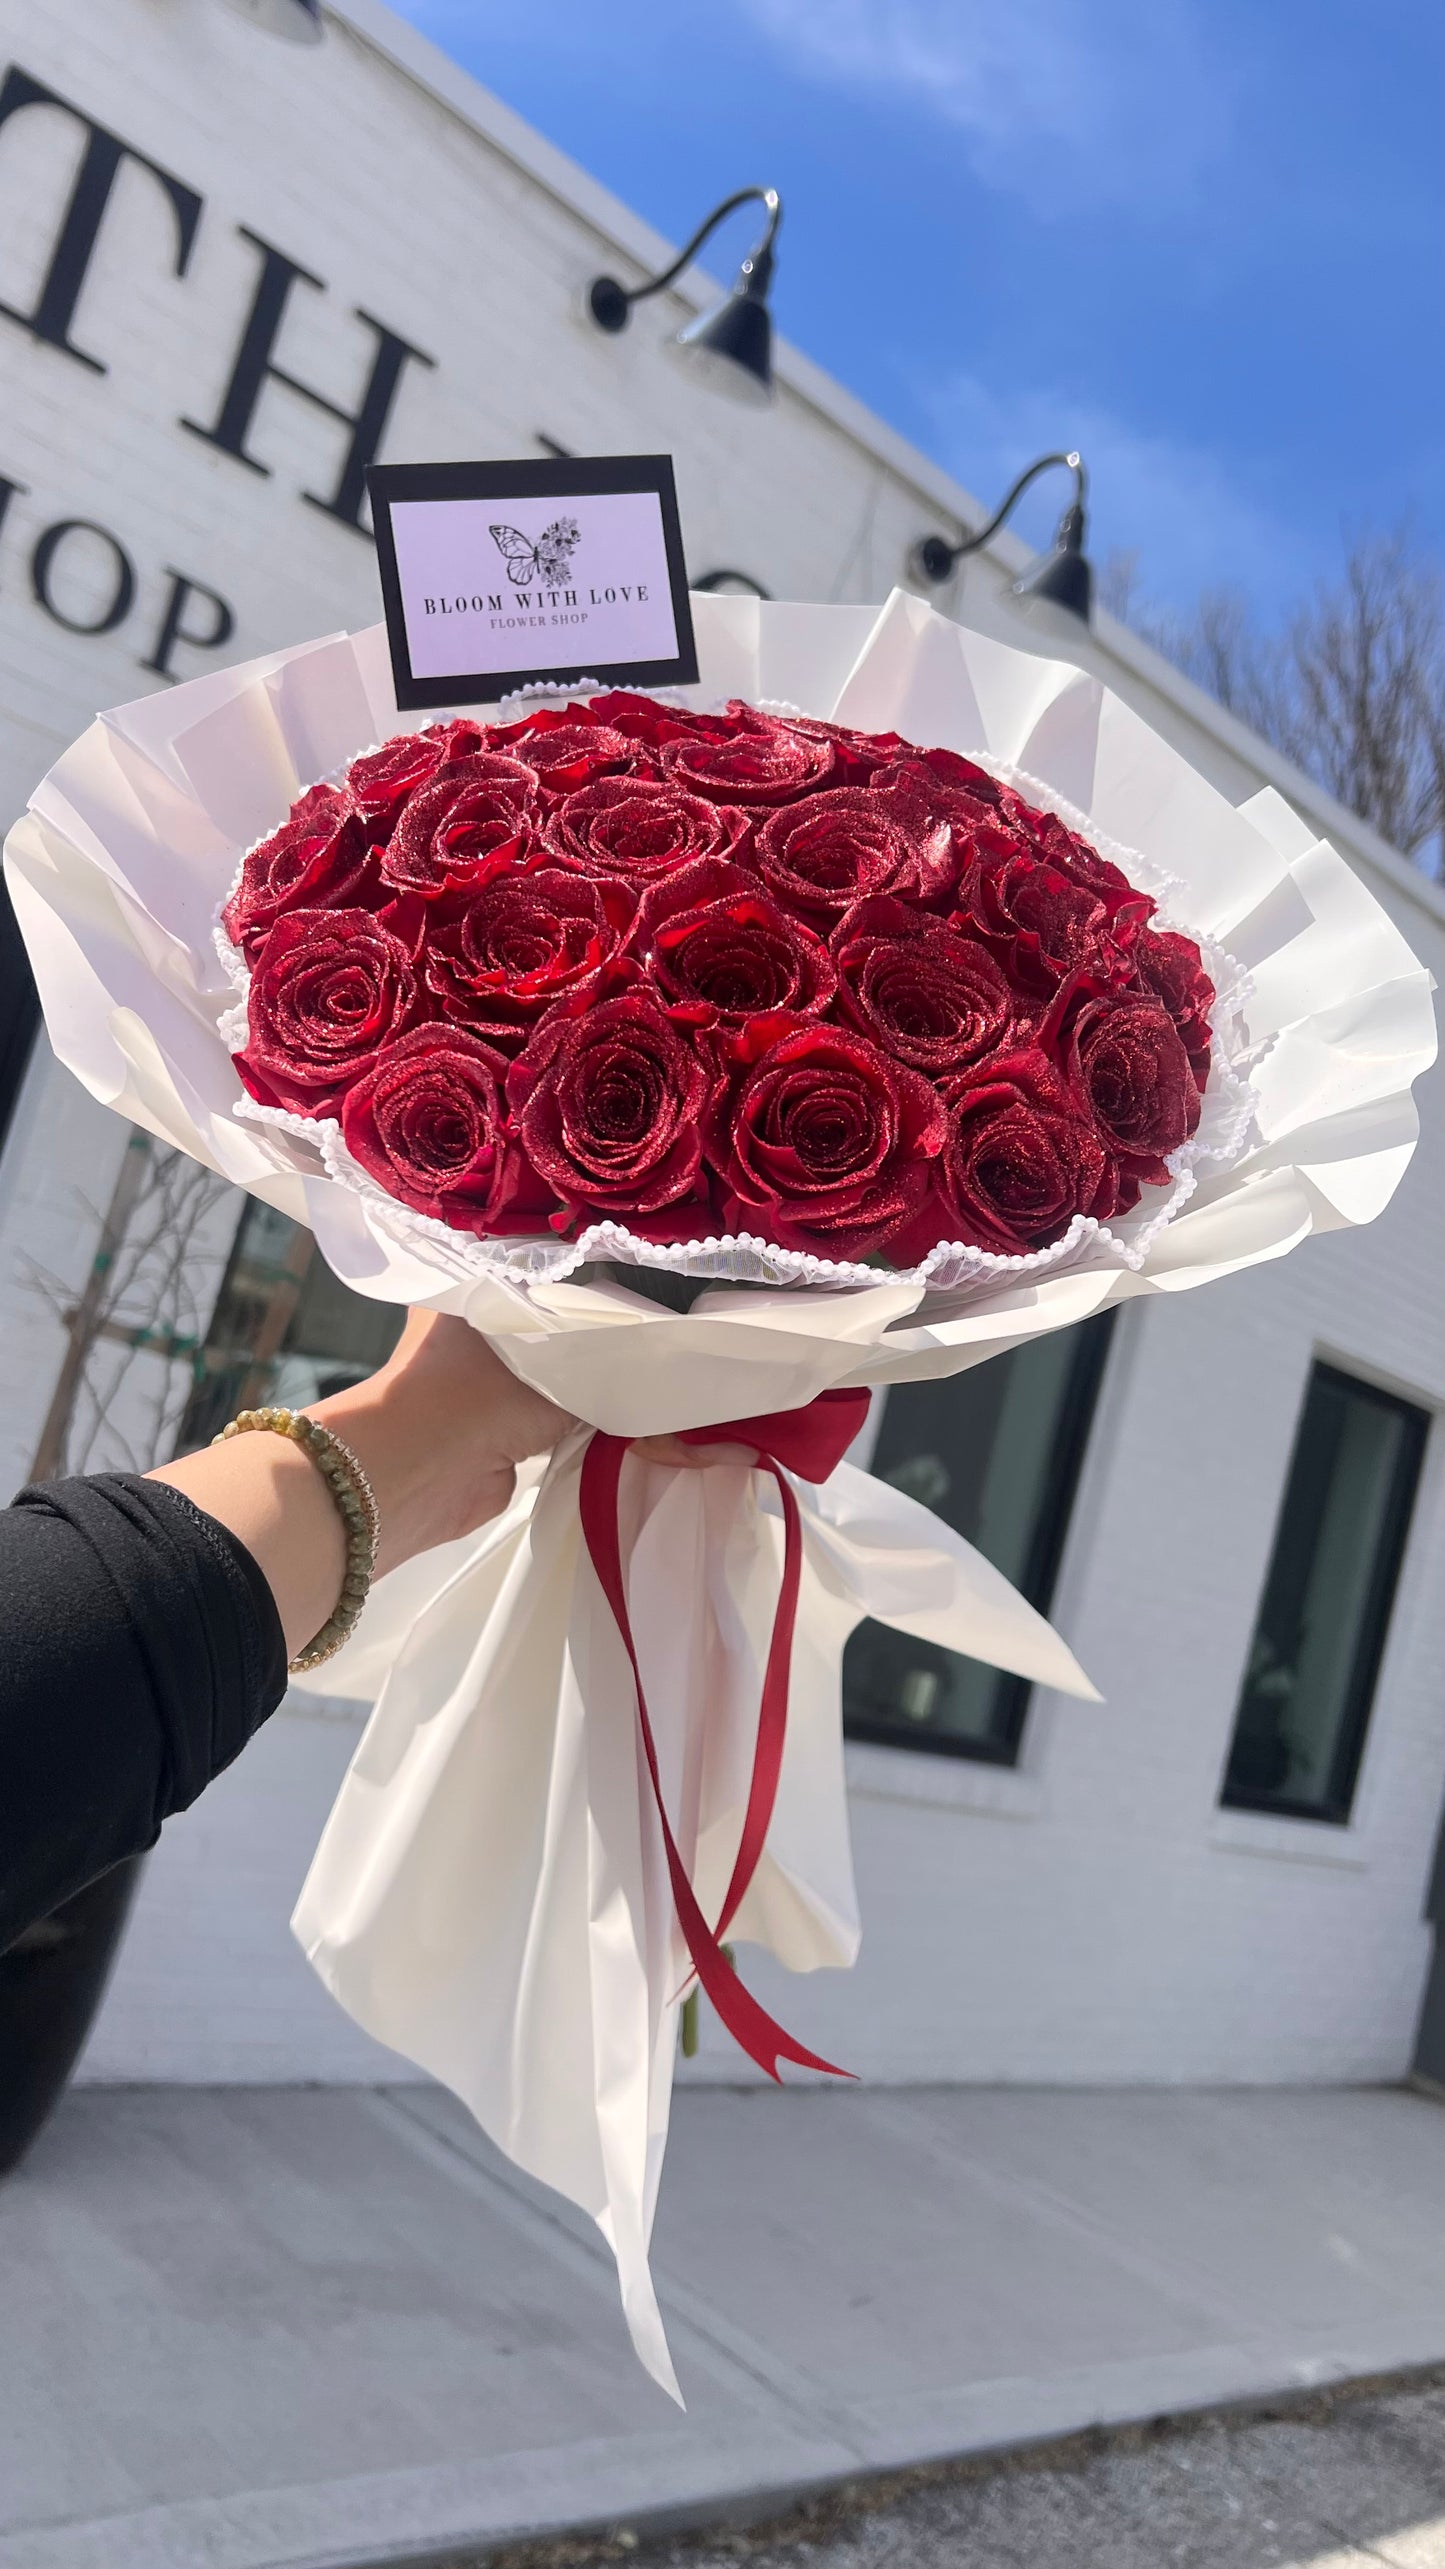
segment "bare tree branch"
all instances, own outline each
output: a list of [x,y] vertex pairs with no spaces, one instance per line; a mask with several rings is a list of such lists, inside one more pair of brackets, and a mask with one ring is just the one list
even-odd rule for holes
[[1100,585],[1105,603],[1206,689],[1429,874],[1440,874],[1445,832],[1445,604],[1439,567],[1400,531],[1361,537],[1350,547],[1339,581],[1321,584],[1312,599],[1275,634],[1260,629],[1241,590],[1218,589],[1202,593],[1190,615],[1181,617],[1152,608],[1140,593],[1136,563],[1125,555],[1105,565]]
[[[67,1351],[33,1468],[33,1477],[87,1469],[147,1470],[170,1454],[189,1395],[228,1244],[216,1219],[232,1187],[185,1155],[134,1133],[106,1215],[93,1214],[99,1235],[89,1274],[78,1294],[70,1281],[32,1266],[29,1282],[63,1321],[67,1335]],[[143,1373],[136,1372],[142,1356],[150,1360]]]

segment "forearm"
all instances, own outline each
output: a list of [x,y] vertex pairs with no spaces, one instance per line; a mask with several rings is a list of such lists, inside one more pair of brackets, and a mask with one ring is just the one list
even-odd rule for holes
[[323,1476],[303,1449],[284,1435],[257,1432],[208,1447],[159,1468],[146,1477],[176,1489],[239,1540],[265,1576],[280,1620],[288,1659],[298,1656],[326,1621],[340,1594],[345,1562],[345,1542],[341,1519]]
[[0,1805],[0,1952],[20,1932],[113,1864],[151,1845],[166,1817],[187,1805],[236,1754],[281,1698],[286,1674],[282,1635],[267,1585],[246,1551],[178,1494],[120,1475],[61,1481],[24,1492],[0,1518]]
[[[326,1479],[306,1451],[282,1434],[246,1433],[139,1477],[97,1476],[26,1490],[0,1521],[0,1947],[111,1865],[151,1845],[167,1815],[186,1806],[241,1748],[283,1695],[287,1658],[298,1656],[336,1610],[347,1556],[342,1520]],[[311,1414],[352,1450],[373,1485],[380,1516],[379,1572],[484,1523],[509,1502],[519,1460],[549,1447],[571,1422],[519,1382],[465,1323],[413,1314],[392,1360],[372,1379],[317,1404]]]

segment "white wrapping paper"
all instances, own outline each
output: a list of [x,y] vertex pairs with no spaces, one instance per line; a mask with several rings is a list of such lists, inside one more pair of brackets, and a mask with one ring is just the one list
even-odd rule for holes
[[[714,1256],[719,1281],[682,1317],[623,1287],[526,1272],[407,1214],[322,1155],[314,1133],[250,1117],[219,1026],[235,996],[212,932],[243,848],[276,825],[299,790],[399,728],[381,630],[284,651],[101,717],[48,775],[6,846],[7,876],[58,1054],[99,1098],[306,1223],[339,1276],[362,1293],[464,1315],[522,1377],[590,1425],[629,1437],[797,1408],[824,1390],[946,1375],[1130,1295],[1174,1292],[1286,1252],[1311,1232],[1373,1219],[1398,1184],[1416,1135],[1410,1084],[1435,1053],[1429,978],[1378,904],[1325,841],[1298,852],[1295,816],[1268,793],[1239,812],[1093,678],[969,633],[899,592],[880,611],[696,598],[702,703],[739,695],[961,751],[1035,785],[1150,888],[1169,883],[1173,918],[1227,957],[1230,995],[1219,1038],[1238,1095],[1158,1220],[1111,1238],[1085,1226],[1060,1256],[968,1262],[936,1286],[922,1277],[745,1285],[749,1257]],[[313,1683],[378,1700],[296,1910],[295,1929],[329,1987],[360,2022],[453,2087],[504,2151],[593,2215],[615,2252],[633,2342],[654,2376],[677,2395],[646,2259],[670,2104],[677,1999],[686,1967],[640,1749],[630,1670],[579,1537],[580,1432],[481,1537],[411,1563],[377,1588],[355,1640]],[[1092,1692],[1064,1645],[979,1556],[912,1502],[845,1464],[821,1490],[798,1484],[805,1554],[783,1774],[765,1856],[734,1929],[797,1970],[851,1961],[858,1938],[842,1774],[838,1662],[849,1630],[865,1614],[1075,1694]],[[684,1475],[629,1459],[622,1479],[631,1608],[674,1827],[706,1912],[716,1914],[737,1847],[782,1548],[765,1478],[731,1465]]]

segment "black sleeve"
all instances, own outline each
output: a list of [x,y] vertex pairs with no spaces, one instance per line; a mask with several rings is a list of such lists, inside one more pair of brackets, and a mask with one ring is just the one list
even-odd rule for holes
[[109,1866],[152,1845],[166,1816],[187,1806],[234,1757],[280,1700],[286,1685],[286,1651],[274,1600],[257,1563],[237,1539],[170,1486],[131,1475],[106,1474],[33,1486],[0,1512],[0,1949]]

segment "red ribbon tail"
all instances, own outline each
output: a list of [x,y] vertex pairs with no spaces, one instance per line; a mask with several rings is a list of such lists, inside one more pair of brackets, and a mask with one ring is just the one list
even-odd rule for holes
[[759,1457],[780,1488],[785,1526],[784,1573],[763,1689],[753,1774],[742,1837],[717,1929],[710,1927],[701,1911],[665,1808],[655,1742],[630,1623],[622,1561],[618,1508],[621,1468],[628,1441],[597,1432],[583,1455],[578,1506],[589,1556],[616,1623],[632,1670],[641,1738],[657,1809],[677,1914],[696,1976],[725,2027],[755,2064],[777,2082],[779,2060],[841,2078],[853,2075],[799,2045],[752,1996],[722,1951],[721,1940],[757,1868],[773,1812],[785,1738],[789,1668],[801,1572],[801,1532],[796,1501],[783,1473],[768,1457]]

